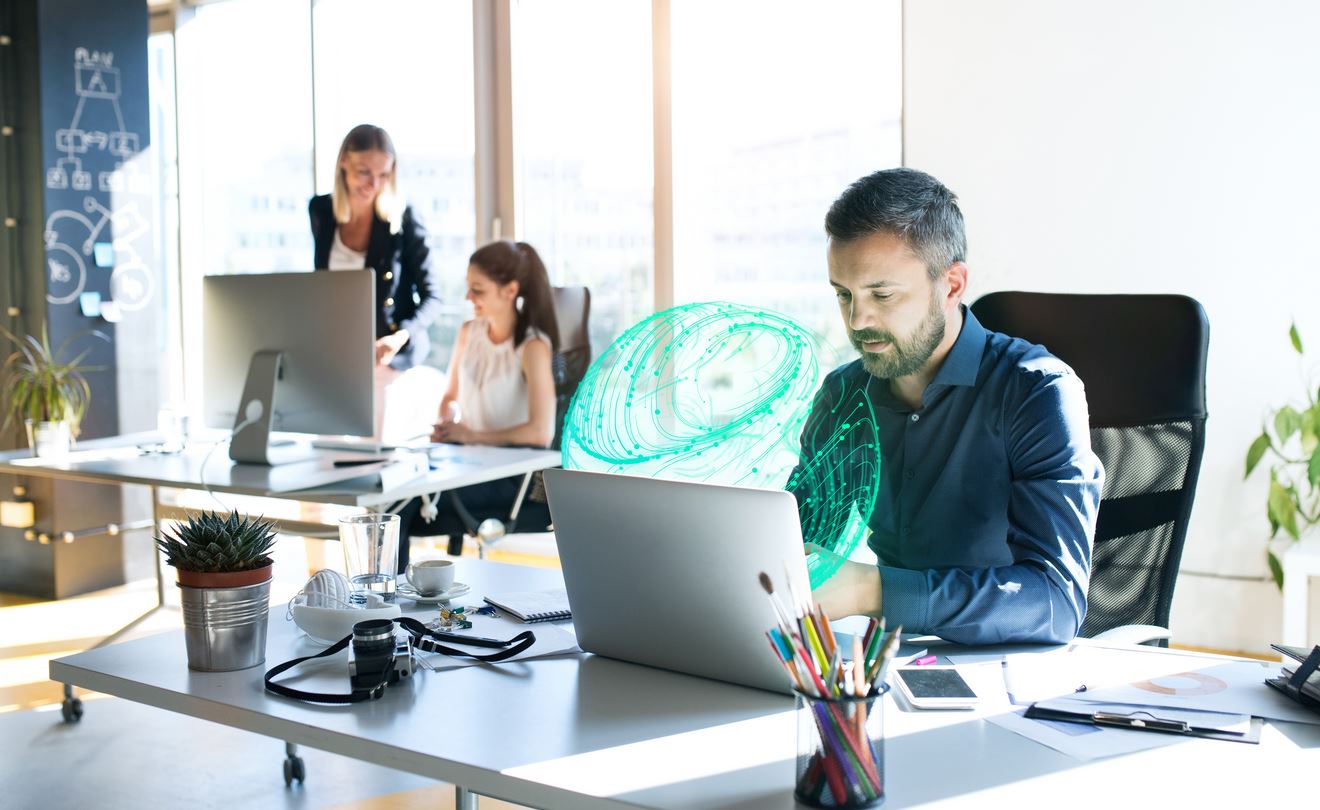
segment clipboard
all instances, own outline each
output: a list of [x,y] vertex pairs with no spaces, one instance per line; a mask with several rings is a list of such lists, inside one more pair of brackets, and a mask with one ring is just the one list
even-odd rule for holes
[[1199,726],[1170,716],[1160,717],[1154,707],[1130,706],[1131,712],[1070,710],[1036,704],[1031,705],[1025,712],[1026,718],[1085,724],[1096,726],[1181,735],[1185,737],[1193,737],[1255,744],[1259,744],[1263,718],[1251,716],[1246,731],[1235,731],[1213,727]]

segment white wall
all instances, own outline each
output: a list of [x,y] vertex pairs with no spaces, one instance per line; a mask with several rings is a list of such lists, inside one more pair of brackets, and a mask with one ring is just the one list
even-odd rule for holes
[[[905,4],[905,164],[931,172],[959,194],[968,226],[972,298],[997,289],[1081,292],[1179,292],[1201,301],[1211,324],[1207,445],[1172,618],[1176,643],[1261,652],[1280,634],[1280,596],[1264,579],[1264,476],[1242,481],[1243,457],[1268,405],[1302,398],[1298,365],[1287,341],[1287,325],[1294,316],[1311,349],[1313,378],[1320,376],[1320,259],[1314,247],[1320,207],[1320,3],[1282,0],[1107,0],[1098,3],[1043,0],[909,0]],[[1310,642],[1320,641],[1320,625],[1313,617]],[[1195,571],[1244,579],[1205,577]]]

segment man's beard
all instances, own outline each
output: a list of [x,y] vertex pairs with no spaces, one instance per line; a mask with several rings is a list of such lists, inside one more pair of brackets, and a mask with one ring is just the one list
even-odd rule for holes
[[[850,331],[850,340],[861,355],[863,366],[868,373],[879,379],[891,379],[908,376],[917,372],[925,365],[945,336],[945,320],[937,299],[932,295],[931,306],[926,316],[907,339],[899,340],[892,333],[872,330]],[[862,346],[867,342],[889,342],[889,349],[882,353],[869,353]]]

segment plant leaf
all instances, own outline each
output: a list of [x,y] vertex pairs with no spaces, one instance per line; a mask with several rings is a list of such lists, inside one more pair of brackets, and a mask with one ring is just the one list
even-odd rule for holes
[[1271,551],[1267,551],[1267,559],[1272,577],[1278,589],[1282,592],[1284,577],[1283,570],[1280,562],[1275,554]]
[[1270,439],[1267,433],[1263,431],[1253,442],[1249,448],[1246,458],[1246,469],[1244,478],[1249,477],[1254,468],[1259,462],[1270,445]]
[[1289,334],[1292,345],[1298,354],[1303,354],[1303,348],[1299,333],[1294,322],[1290,326]]
[[1312,488],[1315,488],[1320,480],[1320,447],[1313,451],[1308,464],[1308,480]]
[[1270,489],[1267,495],[1267,517],[1270,525],[1271,531],[1269,536],[1271,540],[1276,537],[1279,529],[1279,523],[1275,514],[1270,496],[1273,492],[1273,488],[1277,485],[1277,469],[1271,466],[1270,471]]
[[1310,455],[1320,443],[1320,405],[1316,405],[1302,413],[1300,428],[1302,450],[1305,455]]
[[1267,510],[1273,523],[1282,528],[1294,539],[1299,539],[1299,533],[1296,520],[1297,505],[1291,492],[1275,480],[1270,485],[1267,503]]
[[1282,447],[1301,427],[1301,415],[1290,406],[1285,405],[1276,412],[1274,422],[1275,432]]

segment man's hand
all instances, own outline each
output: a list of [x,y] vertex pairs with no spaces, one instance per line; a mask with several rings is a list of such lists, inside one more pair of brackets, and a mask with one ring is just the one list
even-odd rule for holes
[[816,554],[830,557],[839,562],[837,570],[828,580],[813,591],[812,596],[829,618],[836,619],[852,615],[879,615],[883,604],[882,599],[880,574],[876,566],[845,560],[815,544],[807,543],[804,548],[808,555]]
[[377,339],[375,343],[375,359],[378,366],[388,365],[407,342],[409,338],[408,330],[401,329],[395,333]]

